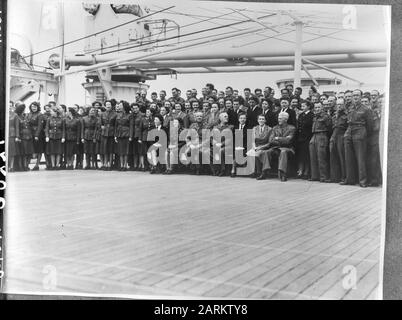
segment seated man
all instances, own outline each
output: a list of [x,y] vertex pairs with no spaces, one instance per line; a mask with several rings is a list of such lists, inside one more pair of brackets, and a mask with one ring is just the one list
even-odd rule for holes
[[258,125],[253,128],[254,142],[253,150],[255,151],[255,173],[251,177],[259,177],[263,170],[261,162],[258,160],[261,153],[264,148],[268,146],[269,139],[271,134],[272,128],[266,125],[266,120],[265,115],[261,114],[257,117]]
[[202,132],[205,127],[203,124],[203,114],[200,110],[194,114],[196,122],[191,124],[187,133],[186,139],[187,143],[186,144],[187,146],[185,154],[191,158],[188,163],[192,168],[192,173],[197,175],[201,175],[202,165],[202,149],[204,148],[204,144],[202,140]]
[[268,170],[270,170],[274,158],[278,158],[278,177],[283,181],[287,181],[287,172],[289,155],[295,155],[294,145],[294,141],[296,130],[294,126],[287,123],[290,115],[286,112],[281,112],[278,116],[278,125],[273,128],[270,136],[269,141],[266,145],[260,147],[260,152],[258,156],[258,160],[262,165],[262,174],[256,179],[262,180],[267,177]]
[[[224,112],[219,115],[219,124],[214,127],[211,133],[211,150],[210,166],[212,175],[216,175],[221,177],[229,174],[230,167],[233,161],[233,125],[228,125],[229,119],[228,113]],[[229,158],[230,163],[226,163],[226,158]],[[216,162],[220,162],[220,164],[215,164],[214,158]]]

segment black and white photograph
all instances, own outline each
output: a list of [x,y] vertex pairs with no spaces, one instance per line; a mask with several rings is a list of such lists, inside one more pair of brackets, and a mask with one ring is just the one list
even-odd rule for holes
[[49,1],[7,0],[6,156],[7,184],[4,216],[3,293],[10,294],[155,299],[383,300],[383,271],[386,212],[386,187],[391,35],[391,7],[387,5],[180,0],[122,1]]

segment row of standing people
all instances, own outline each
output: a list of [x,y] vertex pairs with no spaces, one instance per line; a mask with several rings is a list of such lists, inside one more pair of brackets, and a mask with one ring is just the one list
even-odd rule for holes
[[[62,157],[68,169],[72,169],[74,154],[77,159],[76,167],[80,167],[85,153],[86,168],[97,168],[97,154],[101,155],[102,169],[109,170],[117,162],[122,170],[126,170],[128,165],[134,169],[145,169],[147,151],[152,142],[147,141],[147,133],[155,125],[153,119],[157,113],[160,118],[162,127],[167,128],[171,120],[180,118],[180,127],[189,128],[195,121],[195,112],[203,110],[202,123],[204,128],[212,128],[219,123],[219,115],[225,111],[228,115],[228,124],[234,127],[239,126],[239,114],[245,114],[248,129],[257,125],[259,116],[263,115],[267,126],[272,128],[277,125],[279,112],[286,112],[288,116],[287,123],[297,128],[294,138],[298,177],[324,181],[340,181],[347,184],[353,184],[356,179],[353,175],[357,168],[360,185],[367,185],[362,161],[366,162],[370,172],[377,171],[375,179],[372,174],[368,181],[374,185],[381,183],[381,171],[378,167],[379,157],[378,143],[380,113],[377,106],[369,108],[370,118],[362,124],[361,119],[347,119],[347,113],[353,108],[343,99],[338,99],[337,110],[316,113],[310,112],[312,105],[309,101],[302,101],[300,110],[291,107],[287,98],[280,99],[281,110],[274,110],[267,100],[258,101],[255,97],[250,97],[247,108],[236,100],[227,99],[223,108],[216,103],[203,102],[201,108],[198,101],[187,104],[169,102],[160,108],[148,108],[140,112],[141,105],[135,104],[130,105],[126,102],[122,101],[116,105],[116,113],[113,109],[112,101],[105,101],[104,110],[98,114],[99,109],[91,108],[87,116],[80,116],[77,105],[64,114],[61,108],[47,108],[44,114],[40,114],[39,105],[35,103],[30,105],[30,113],[25,115],[22,106],[17,106],[15,112],[10,113],[10,138],[14,143],[10,144],[9,155],[20,159],[25,171],[32,156],[36,154],[37,162],[33,170],[38,170],[39,156],[44,152],[48,168],[59,168]],[[356,139],[358,133],[364,128],[365,132],[360,139]],[[346,138],[345,133],[350,126],[350,138]],[[9,169],[13,170],[13,165],[11,160]],[[370,127],[373,120],[376,128]],[[361,105],[361,101],[356,100],[356,104]],[[362,114],[361,110],[352,114]],[[346,152],[347,147],[354,152]],[[342,111],[341,104],[346,105]],[[349,167],[350,174],[346,175]]]

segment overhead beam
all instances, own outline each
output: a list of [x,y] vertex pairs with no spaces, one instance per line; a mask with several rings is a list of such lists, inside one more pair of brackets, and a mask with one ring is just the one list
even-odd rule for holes
[[318,88],[319,86],[319,85],[315,78],[312,75],[304,64],[302,64],[302,68],[313,82]]
[[363,82],[360,81],[345,75],[339,72],[333,70],[328,67],[327,67],[323,65],[318,64],[308,59],[303,58],[303,61],[317,67],[327,71],[345,78],[355,82],[362,86]]

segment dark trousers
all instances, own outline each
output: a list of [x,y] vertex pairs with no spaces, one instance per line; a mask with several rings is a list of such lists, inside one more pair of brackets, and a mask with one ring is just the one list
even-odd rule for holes
[[[367,157],[367,136],[365,127],[356,127],[348,130],[345,135],[344,141],[345,149],[346,171],[346,183],[354,184],[355,177],[358,176],[359,184],[367,184],[366,155]],[[357,166],[354,165],[356,162]]]
[[367,160],[368,182],[371,184],[382,184],[382,175],[380,155],[379,142],[379,132],[375,131],[368,137],[367,144]]
[[310,141],[309,146],[310,157],[311,177],[312,180],[327,180],[329,175],[328,154],[329,145],[328,140],[327,132],[321,132],[319,133],[314,133]]
[[298,141],[296,145],[296,154],[298,170],[300,171],[300,174],[306,176],[310,176],[310,163],[309,144],[309,140],[307,141]]
[[329,148],[330,152],[330,177],[332,181],[337,182],[346,180],[346,166],[345,162],[344,139],[344,131],[335,131],[330,140]]

